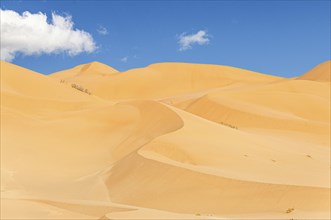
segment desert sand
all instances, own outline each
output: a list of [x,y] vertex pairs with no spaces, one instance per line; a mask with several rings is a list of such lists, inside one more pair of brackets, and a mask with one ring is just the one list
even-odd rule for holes
[[203,64],[169,63],[152,64],[146,67],[120,72],[104,64],[96,62],[85,64],[46,76],[1,60],[1,219],[330,219],[330,172],[331,168],[330,143],[330,61],[321,64],[299,77],[289,79],[254,72],[233,67]]

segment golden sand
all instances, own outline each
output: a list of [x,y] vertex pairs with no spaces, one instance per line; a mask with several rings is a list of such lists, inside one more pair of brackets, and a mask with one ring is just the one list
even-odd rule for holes
[[300,218],[317,219],[330,218],[330,61],[325,62],[300,77],[287,79],[226,66],[177,63],[162,63],[122,72],[97,62],[82,65],[47,76],[1,61],[1,219],[241,219],[296,219]]

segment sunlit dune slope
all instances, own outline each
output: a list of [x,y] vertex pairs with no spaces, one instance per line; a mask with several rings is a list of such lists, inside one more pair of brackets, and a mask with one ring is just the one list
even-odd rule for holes
[[[323,144],[330,147],[330,94],[330,83],[318,79],[325,79],[329,74],[327,67],[331,62],[326,62],[316,67],[312,70],[295,79],[285,79],[263,84],[255,85],[249,85],[230,87],[225,87],[208,92],[190,96],[175,96],[164,99],[163,102],[167,103],[171,103],[175,106],[191,113],[215,122],[242,130],[250,130],[256,132],[260,132],[283,136],[292,137],[296,140],[302,135],[306,141],[317,144]],[[304,80],[308,74],[312,80]]]
[[[57,82],[42,75],[8,63],[1,62],[1,127],[6,129],[1,129],[1,182],[2,210],[1,215],[7,218],[16,218],[29,217],[35,219],[55,218],[72,219],[97,219],[114,210],[109,205],[108,189],[103,182],[102,173],[110,169],[115,162],[159,135],[176,130],[182,123],[181,119],[174,113],[161,104],[144,102],[137,103],[133,105],[124,103],[115,105]],[[45,201],[55,201],[59,200],[70,205],[54,205],[55,202],[41,202]],[[92,201],[102,201],[106,202],[105,208]],[[142,112],[140,105],[148,106],[148,111]],[[87,206],[83,204],[82,200],[92,200]],[[158,118],[156,114],[163,114],[163,118]],[[151,215],[156,215],[157,211],[151,211]],[[140,211],[148,215],[149,211]],[[21,209],[18,214],[14,209]],[[130,209],[128,210],[138,210],[139,208]]]
[[[301,137],[303,141],[295,141],[290,139],[264,136],[218,124],[208,121],[177,109],[173,108],[180,116],[184,122],[184,126],[176,131],[162,136],[154,140],[142,149],[152,151],[158,153],[166,158],[185,164],[190,165],[191,170],[196,165],[206,166],[199,171],[231,178],[258,182],[262,182],[280,184],[297,185],[323,187],[328,187],[330,177],[328,164],[331,160],[328,156],[330,149],[321,144],[316,144],[307,143],[303,133]],[[306,175],[313,177],[307,180]],[[316,158],[313,160],[308,160],[312,158]]]
[[[91,98],[80,93],[66,86],[61,85],[48,77],[38,73],[18,66],[4,61],[0,61],[1,75],[1,93],[10,93],[27,97],[31,98],[46,99],[76,100],[88,100]],[[4,104],[8,104],[5,101]]]
[[216,124],[179,110],[173,109],[183,120],[184,126],[173,132],[160,136],[129,156],[117,162],[111,171],[105,174],[110,195],[116,202],[159,209],[164,209],[169,211],[190,213],[195,212],[227,217],[250,216],[259,213],[266,213],[262,216],[285,217],[284,210],[291,206],[296,207],[297,211],[296,216],[317,217],[319,212],[328,213],[330,203],[329,199],[330,195],[329,186],[330,170],[329,149],[321,146],[287,140],[277,140],[277,138],[263,137]]
[[52,77],[62,80],[90,80],[95,78],[108,76],[114,74],[118,72],[117,70],[105,64],[98,62],[90,62],[92,63],[82,64],[70,69],[61,71],[52,74],[51,73]]
[[[273,184],[245,181],[238,179],[225,178],[221,176],[207,174],[179,166],[175,166],[171,163],[167,165],[155,157],[151,159],[146,158],[136,154],[132,154],[124,160],[118,163],[108,175],[107,182],[109,189],[110,197],[117,202],[131,204],[182,213],[197,213],[210,214],[213,216],[232,217],[237,218],[241,215],[246,218],[256,215],[264,219],[268,217],[278,218],[295,217],[306,217],[315,218],[322,215],[319,213],[324,213],[324,217],[327,216],[330,204],[329,200],[330,194],[329,189],[325,188],[312,187],[292,186],[284,184]],[[291,207],[295,207],[296,213],[289,215],[284,214]],[[123,175],[123,173],[128,173],[128,175]]]
[[307,80],[317,81],[326,82],[330,82],[331,74],[331,60],[329,60],[325,62],[320,64],[304,74],[302,76],[298,77],[298,79]]
[[[58,198],[68,200],[77,199],[108,200],[107,190],[102,189],[103,184],[98,177],[85,181],[79,181],[80,177],[90,174],[111,166],[112,162],[109,154],[112,148],[124,140],[139,121],[139,111],[133,107],[122,105],[114,105],[55,81],[42,75],[8,63],[1,62],[1,195],[2,199],[1,216],[7,219],[12,218],[51,219],[59,217],[64,219],[73,218],[81,219],[82,215],[75,212],[62,210],[48,205],[27,201],[25,199],[35,198],[52,199]],[[108,212],[100,213],[96,210],[95,220]],[[91,220],[91,215],[85,218]],[[20,209],[19,214],[15,210]]]
[[199,97],[195,97],[189,100],[178,102],[173,101],[176,106],[201,117],[223,124],[241,129],[259,129],[268,130],[273,133],[275,129],[284,132],[300,133],[310,136],[318,142],[321,142],[329,145],[330,141],[330,87],[328,84],[311,81],[297,80],[290,80],[280,82],[245,88],[238,88],[226,90],[222,89],[208,93]]
[[[151,65],[144,68],[133,69],[125,72],[110,75],[106,77],[95,77],[88,81],[81,78],[65,78],[64,74],[59,77],[57,73],[49,75],[59,80],[64,80],[68,83],[78,83],[89,90],[94,94],[105,99],[124,99],[159,98],[176,95],[194,92],[211,89],[219,87],[228,86],[234,83],[263,83],[280,79],[278,77],[261,74],[233,67],[212,65],[200,64],[174,63],[161,63]],[[68,71],[70,76],[74,69]]]
[[[156,209],[162,207],[167,210],[178,212],[188,212],[211,213],[221,216],[231,216],[236,217],[246,213],[246,217],[258,213],[268,213],[275,218],[285,217],[283,210],[288,206],[296,207],[298,215],[315,216],[311,210],[320,210],[323,214],[328,212],[330,194],[329,190],[330,168],[329,149],[321,145],[312,145],[303,141],[297,142],[290,139],[279,140],[275,137],[263,137],[213,123],[173,108],[176,113],[181,117],[184,123],[183,127],[174,132],[158,137],[135,153],[117,163],[110,173],[107,184],[109,188],[111,197],[117,202],[150,207]],[[130,191],[127,186],[134,182]],[[131,173],[125,177],[123,173]],[[148,178],[148,183],[142,180]],[[242,205],[238,211],[238,204]],[[306,196],[311,199],[305,200]],[[121,182],[114,181],[115,178]]]

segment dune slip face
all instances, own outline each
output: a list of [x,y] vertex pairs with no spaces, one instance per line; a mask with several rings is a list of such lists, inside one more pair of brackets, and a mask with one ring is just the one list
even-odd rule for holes
[[330,219],[330,174],[331,168],[330,149],[330,61],[321,64],[299,77],[287,79],[227,66],[181,63],[159,63],[122,72],[99,62],[84,64],[46,76],[1,60],[1,219],[318,219]]

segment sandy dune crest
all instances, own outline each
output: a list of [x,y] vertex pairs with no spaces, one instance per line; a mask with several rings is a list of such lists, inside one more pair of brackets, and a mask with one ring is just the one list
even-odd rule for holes
[[312,69],[298,78],[299,79],[317,81],[326,82],[330,82],[331,74],[331,61],[329,60],[327,61],[322,63]]
[[[203,90],[207,90],[230,85],[234,83],[260,83],[273,81],[278,79],[278,77],[270,76],[253,72],[232,67],[211,65],[176,63],[162,63],[160,64],[153,64],[144,68],[133,69],[122,73],[108,75],[105,77],[98,77],[94,75],[87,80],[82,77],[69,78],[63,77],[62,73],[54,73],[49,76],[58,80],[63,80],[70,84],[77,83],[90,90],[94,95],[111,100],[126,99],[130,100],[135,99],[153,99],[195,92]],[[78,74],[74,67],[69,75]]]

